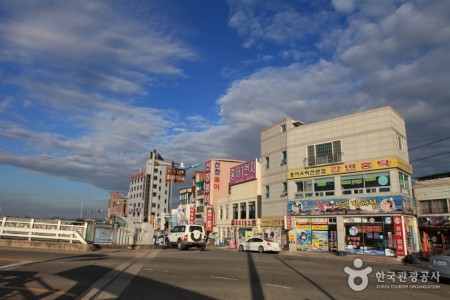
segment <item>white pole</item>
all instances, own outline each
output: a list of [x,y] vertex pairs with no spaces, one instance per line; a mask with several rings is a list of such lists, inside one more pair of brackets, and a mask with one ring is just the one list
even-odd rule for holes
[[80,219],[84,218],[83,217],[83,200],[81,203],[80,215]]

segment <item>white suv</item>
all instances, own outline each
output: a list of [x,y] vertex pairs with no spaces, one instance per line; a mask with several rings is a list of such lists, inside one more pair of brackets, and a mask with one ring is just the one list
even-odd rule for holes
[[205,233],[203,226],[197,225],[178,225],[173,228],[167,236],[165,242],[165,247],[177,246],[179,250],[184,250],[190,247],[196,247],[200,250],[204,250],[206,246]]

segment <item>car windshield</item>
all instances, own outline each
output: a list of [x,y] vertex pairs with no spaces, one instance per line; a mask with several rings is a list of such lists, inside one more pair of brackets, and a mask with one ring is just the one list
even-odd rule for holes
[[268,239],[264,239],[264,241],[269,242],[273,242],[273,241]]

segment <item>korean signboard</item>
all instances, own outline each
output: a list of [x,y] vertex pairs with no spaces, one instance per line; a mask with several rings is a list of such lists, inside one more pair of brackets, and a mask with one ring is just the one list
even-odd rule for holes
[[325,166],[305,169],[291,170],[287,172],[287,179],[294,179],[307,178],[316,176],[331,175],[358,172],[377,170],[392,168],[398,168],[412,175],[412,166],[408,163],[396,157],[391,158],[383,159],[366,161],[354,162],[329,166]]
[[206,224],[206,231],[212,231],[213,229],[213,209],[212,207],[208,207],[207,209]]
[[230,185],[232,185],[252,180],[256,179],[256,160],[252,160],[231,168],[230,171]]
[[167,167],[166,170],[166,182],[179,183],[185,183],[185,180],[186,170],[182,169],[179,169],[175,167]]
[[400,216],[394,216],[394,230],[396,245],[396,249],[397,255],[402,256],[406,255],[405,254],[405,247],[403,235],[403,230],[402,217]]
[[210,205],[210,196],[211,178],[211,161],[207,161],[205,164],[205,175],[204,194],[204,205],[206,206]]

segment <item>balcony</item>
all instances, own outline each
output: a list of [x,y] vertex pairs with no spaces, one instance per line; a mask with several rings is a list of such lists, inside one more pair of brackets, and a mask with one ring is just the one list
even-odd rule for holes
[[342,152],[334,152],[336,153],[331,153],[326,155],[316,156],[309,156],[306,158],[304,160],[305,167],[313,167],[323,165],[327,165],[331,164],[342,163],[343,162],[342,158],[343,154]]

